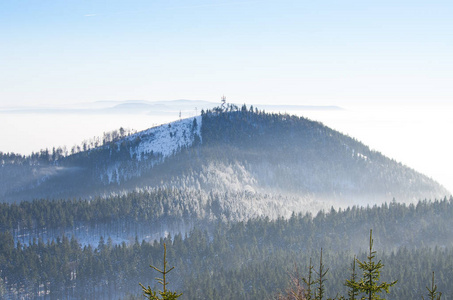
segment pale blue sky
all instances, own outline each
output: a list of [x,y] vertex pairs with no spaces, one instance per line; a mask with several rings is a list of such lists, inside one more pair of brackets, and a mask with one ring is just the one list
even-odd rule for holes
[[453,1],[285,1],[202,1],[151,0],[145,1],[52,0],[42,1],[1,0],[0,5],[0,107],[20,105],[60,104],[106,100],[140,99],[145,100],[197,99],[217,101],[222,94],[239,103],[340,104],[346,101],[452,101],[453,92]]

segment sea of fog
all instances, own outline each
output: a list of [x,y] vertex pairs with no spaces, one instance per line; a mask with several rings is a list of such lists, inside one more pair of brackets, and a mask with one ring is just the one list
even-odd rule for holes
[[[436,180],[445,186],[449,191],[453,191],[453,140],[450,135],[453,130],[453,119],[450,114],[453,110],[453,104],[446,104],[424,105],[420,104],[402,105],[386,104],[388,105],[358,105],[342,106],[343,110],[292,110],[283,108],[279,111],[302,116],[319,121],[332,128],[357,139],[374,149]],[[102,136],[104,132],[111,131],[120,127],[141,130],[179,119],[179,112],[168,114],[85,114],[63,113],[0,113],[0,151],[27,154],[42,149],[63,146],[71,147],[95,136]],[[194,117],[194,112],[181,112],[181,118]]]

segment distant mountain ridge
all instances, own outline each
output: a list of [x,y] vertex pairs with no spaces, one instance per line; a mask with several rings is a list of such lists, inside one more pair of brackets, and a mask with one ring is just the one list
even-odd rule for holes
[[[20,107],[0,108],[0,114],[4,113],[21,114],[33,113],[42,114],[55,114],[59,113],[70,114],[131,114],[135,113],[140,114],[159,114],[173,112],[192,112],[195,114],[199,114],[198,110],[205,109],[212,109],[218,106],[218,103],[201,100],[194,100],[178,99],[180,100],[162,101],[132,100],[120,101],[99,101],[87,103],[82,103],[73,105],[57,106],[35,107]],[[301,105],[260,105],[261,109],[276,111],[297,110],[342,110],[342,108],[337,106]]]
[[399,201],[414,201],[426,198],[440,198],[451,193],[431,179],[386,157],[355,140],[321,124],[304,118],[282,114],[268,114],[251,107],[230,105],[201,112],[201,116],[180,120],[146,130],[100,147],[65,157],[51,163],[27,164],[3,162],[0,171],[0,198],[4,202],[27,200],[38,198],[86,198],[151,188],[175,188],[225,195],[220,204],[233,210],[252,209],[259,211],[258,215],[288,214],[292,211],[315,210],[333,205],[344,207],[353,204],[372,204],[392,201],[393,196]]

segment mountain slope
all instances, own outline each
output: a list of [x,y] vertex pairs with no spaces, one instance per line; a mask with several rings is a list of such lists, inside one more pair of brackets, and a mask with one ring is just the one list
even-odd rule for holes
[[230,106],[225,109],[218,108],[204,112],[198,117],[178,121],[146,130],[101,147],[59,159],[52,163],[42,163],[35,165],[3,162],[0,174],[0,196],[5,201],[18,201],[36,198],[68,198],[123,193],[131,190],[164,187],[199,190],[205,193],[247,195],[257,201],[246,201],[239,197],[222,197],[223,205],[233,206],[235,210],[256,209],[267,215],[274,211],[313,210],[332,205],[371,204],[391,201],[393,197],[400,201],[413,201],[423,198],[443,197],[450,194],[442,186],[425,176],[386,157],[355,140],[320,124],[300,117],[278,114],[268,114],[251,109]]

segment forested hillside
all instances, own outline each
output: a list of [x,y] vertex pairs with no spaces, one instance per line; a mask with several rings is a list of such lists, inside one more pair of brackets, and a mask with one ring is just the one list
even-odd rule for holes
[[[439,289],[451,296],[452,269],[453,199],[444,198],[451,194],[433,180],[376,152],[354,139],[308,119],[284,114],[270,114],[251,108],[228,105],[206,111],[196,118],[185,119],[136,133],[121,132],[69,154],[64,151],[45,151],[26,157],[15,154],[0,154],[0,297],[8,299],[36,298],[115,299],[140,294],[138,282],[151,283],[153,277],[147,265],[159,263],[164,242],[168,245],[168,260],[177,267],[170,282],[183,293],[183,299],[267,299],[286,289],[289,279],[288,274],[296,266],[305,271],[310,258],[316,261],[322,247],[325,264],[330,268],[326,285],[328,297],[345,293],[344,280],[355,253],[363,258],[367,246],[369,229],[374,229],[375,247],[385,264],[384,280],[399,280],[388,299],[419,299],[433,271],[437,274]],[[444,199],[434,201],[418,199]]]
[[[355,254],[363,260],[368,244],[369,229],[373,228],[373,235],[378,256],[385,265],[381,274],[384,281],[399,280],[386,299],[421,299],[431,278],[431,272],[435,271],[438,288],[448,300],[452,295],[453,267],[452,237],[453,219],[453,198],[433,201],[421,201],[414,205],[392,203],[367,208],[353,207],[338,211],[320,212],[314,216],[310,214],[295,214],[289,219],[279,218],[275,220],[264,218],[251,219],[246,222],[227,223],[216,221],[206,225],[203,229],[194,229],[184,235],[179,234],[168,236],[153,243],[143,242],[137,239],[129,246],[125,243],[115,244],[106,236],[99,240],[97,247],[89,245],[82,246],[76,239],[62,236],[53,241],[45,242],[40,239],[31,240],[28,246],[14,240],[8,230],[0,234],[0,266],[1,274],[0,293],[3,298],[37,297],[48,294],[58,298],[69,298],[113,299],[140,294],[139,282],[152,284],[154,275],[148,265],[161,265],[163,243],[168,244],[167,260],[177,268],[170,275],[171,288],[185,293],[181,299],[268,299],[285,289],[289,281],[289,274],[297,264],[302,277],[306,271],[310,258],[317,262],[322,247],[324,264],[329,268],[326,285],[327,296],[334,297],[337,293],[345,295],[344,281],[348,278],[349,268]],[[11,206],[2,206],[2,221],[14,210]],[[86,215],[94,215],[99,207],[85,207]],[[47,202],[50,211],[56,209],[51,206],[65,206],[56,202]],[[13,217],[10,224],[16,224],[17,220]]]
[[[297,199],[297,204],[287,211],[302,211],[305,206],[313,212],[326,207],[381,203],[394,197],[402,201],[413,202],[419,199],[441,197],[450,193],[433,180],[370,149],[360,142],[316,122],[300,117],[283,114],[269,114],[244,105],[241,109],[231,104],[225,108],[203,111],[201,116],[178,121],[112,140],[90,149],[65,156],[57,151],[43,155],[38,159],[27,159],[2,159],[0,195],[2,202],[7,202],[37,199],[90,198],[153,188],[171,188],[200,190],[207,194],[211,192],[224,193],[247,192],[251,194],[267,195]],[[270,214],[272,210],[261,206],[263,214]],[[276,202],[280,210],[288,205]],[[317,206],[309,207],[314,201]]]

